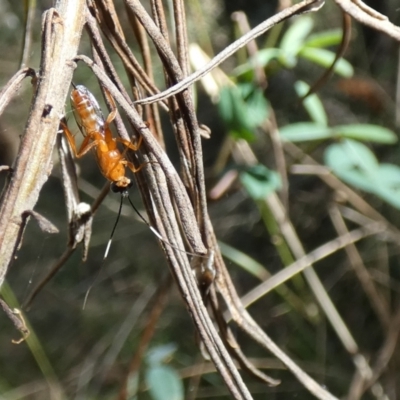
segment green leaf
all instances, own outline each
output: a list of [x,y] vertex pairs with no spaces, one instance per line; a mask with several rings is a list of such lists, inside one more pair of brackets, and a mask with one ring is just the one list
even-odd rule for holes
[[176,344],[172,343],[168,343],[168,344],[157,346],[148,351],[146,355],[146,360],[148,364],[153,365],[158,365],[164,362],[173,356],[173,355],[176,351],[177,347]]
[[387,144],[395,143],[398,140],[396,134],[390,130],[376,125],[368,124],[355,124],[338,126],[331,128],[327,127],[323,116],[324,114],[319,115],[318,105],[313,104],[309,114],[315,113],[314,119],[320,119],[320,123],[303,122],[291,124],[280,128],[280,134],[282,138],[288,141],[297,142],[335,138],[340,138],[361,140]]
[[218,241],[219,247],[223,256],[233,262],[244,270],[261,280],[267,279],[270,275],[263,265],[259,263],[255,260],[246,254],[235,248],[225,243]]
[[[388,164],[382,163],[384,164],[380,164],[379,171],[379,179],[385,186],[389,187],[393,190],[400,191],[400,167],[396,165],[392,164]],[[399,199],[400,201],[400,196]]]
[[244,139],[248,141],[254,140],[255,136],[255,129],[263,123],[268,116],[269,112],[269,104],[265,98],[262,90],[254,86],[254,83],[246,83],[231,87],[224,87],[220,93],[219,112],[233,137]]
[[[263,49],[259,51],[255,57],[255,61],[260,65],[264,67],[268,65],[269,64],[271,60],[276,59],[279,57],[282,52],[281,49],[275,48],[266,48],[268,49]],[[255,62],[251,58],[251,62]]]
[[265,67],[269,64],[271,60],[279,58],[280,54],[281,54],[281,50],[276,48],[266,48],[268,49],[263,49],[258,52],[254,57],[250,58],[248,62],[239,66],[234,69],[233,74],[236,76],[240,76],[248,73],[253,71],[256,66]]
[[254,142],[256,138],[255,132],[244,129],[240,129],[242,130],[231,130],[228,132],[231,137],[235,140],[239,140],[242,139],[248,142]]
[[[300,50],[299,55],[313,62],[326,68],[330,67],[334,61],[335,57],[334,53],[328,50],[324,49],[309,47],[305,47]],[[351,77],[354,73],[353,68],[349,62],[342,58],[339,59],[334,68],[334,72],[337,74],[347,78]]]
[[254,127],[260,126],[269,116],[269,110],[270,106],[264,95],[263,90],[255,87],[251,83],[251,91],[247,94],[246,98],[247,110],[249,119],[251,120]]
[[344,140],[342,143],[334,144],[327,148],[324,156],[326,165],[330,167],[334,173],[346,182],[365,191],[373,192],[375,188],[377,177],[377,172],[379,165],[375,155],[364,144],[351,140]]
[[[304,99],[302,103],[304,107],[308,113],[312,121],[320,125],[324,126],[328,126],[328,120],[323,105],[318,96],[314,93],[309,96],[305,99]],[[308,93],[310,86],[302,81],[297,81],[294,86],[297,93],[300,98]]]
[[370,176],[374,176],[379,165],[379,164],[373,152],[365,145],[357,141],[349,139],[345,139],[337,146],[341,146],[345,154],[345,159],[341,160],[340,163],[344,168],[347,164],[352,168],[356,168],[362,171]]
[[340,136],[341,137],[354,139],[358,140],[371,141],[379,143],[387,144],[391,144],[397,142],[397,137],[395,133],[388,129],[381,127],[377,125],[367,124],[353,124],[349,125],[345,125],[337,126],[333,128],[334,135]]
[[374,192],[375,194],[396,208],[400,208],[400,169],[398,166],[391,164],[381,164],[378,169],[377,184],[375,185]]
[[324,31],[323,32],[310,35],[304,43],[304,47],[315,47],[320,48],[332,46],[340,44],[342,37],[342,29],[334,29],[330,30]]
[[387,188],[379,186],[375,188],[374,194],[379,197],[386,202],[396,208],[400,209],[400,199],[399,194],[400,196],[400,191],[398,190],[394,191],[389,188]]
[[278,173],[269,169],[263,165],[260,164],[249,168],[245,171],[240,173],[240,179],[243,186],[251,197],[255,200],[260,200],[264,199],[271,193],[276,190],[280,189],[281,185],[281,180]]
[[379,164],[374,155],[366,146],[361,143],[351,140],[347,140],[342,143],[332,145],[325,151],[325,160],[327,165],[330,166],[334,173],[344,181],[362,190],[372,193],[393,206],[400,209],[400,167],[390,164]]
[[226,86],[221,89],[220,94],[219,108],[219,112],[223,120],[227,125],[231,126],[237,118],[238,119],[243,114],[244,104],[241,97],[239,90],[235,87]]
[[218,105],[220,114],[225,123],[228,127],[228,129],[233,129],[239,131],[242,129],[251,130],[252,124],[247,114],[247,108],[245,103],[238,88],[236,87],[225,87],[221,89],[220,96],[220,100]]
[[247,100],[252,94],[256,89],[254,83],[249,82],[245,82],[243,83],[238,83],[237,86],[236,86],[240,94],[240,96],[243,100],[247,101]]
[[314,140],[320,140],[327,139],[331,138],[331,129],[327,126],[315,123],[309,122],[301,122],[288,125],[280,128],[280,134],[282,138],[288,141],[295,142],[307,141]]
[[184,390],[182,382],[177,372],[172,368],[168,366],[161,365],[150,368],[146,371],[145,377],[146,383],[149,389],[150,394],[153,400],[184,400]]
[[305,38],[307,37],[312,30],[314,24],[312,18],[308,16],[304,16],[294,21],[294,22],[288,29],[285,33],[282,39],[280,44],[280,48],[282,52],[280,57],[280,61],[289,68],[293,68],[296,63],[296,56],[300,49],[303,47]]

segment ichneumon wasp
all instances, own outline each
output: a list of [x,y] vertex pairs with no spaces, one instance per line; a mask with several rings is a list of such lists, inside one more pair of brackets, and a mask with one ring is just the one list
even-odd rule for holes
[[105,120],[99,105],[93,94],[84,85],[79,85],[74,87],[71,93],[71,103],[76,121],[84,137],[84,139],[78,151],[77,149],[75,139],[66,124],[62,122],[63,131],[75,156],[79,159],[93,149],[95,150],[96,157],[99,168],[104,177],[111,182],[113,191],[120,192],[124,192],[132,185],[131,181],[125,174],[126,166],[135,173],[141,169],[143,165],[137,168],[129,161],[124,156],[124,152],[121,153],[117,146],[118,142],[122,143],[126,148],[136,151],[139,149],[142,139],[140,136],[136,145],[131,142],[120,138],[113,137],[110,127],[110,123],[115,119],[117,112],[114,100],[107,94],[112,110]]
[[[117,109],[113,98],[105,91],[108,100],[111,106],[111,112],[105,120],[101,109],[94,95],[84,85],[76,85],[71,93],[71,103],[76,121],[84,138],[84,139],[78,151],[74,136],[65,123],[61,121],[61,125],[64,133],[74,154],[77,158],[81,158],[91,150],[95,151],[97,163],[101,172],[106,179],[111,182],[111,189],[115,192],[121,193],[121,200],[117,218],[110,236],[103,260],[107,257],[113,236],[121,214],[122,204],[123,198],[127,197],[134,210],[160,240],[172,247],[189,255],[198,256],[198,254],[191,253],[182,249],[178,249],[162,237],[160,233],[145,220],[133,203],[129,197],[128,190],[132,185],[131,179],[126,176],[126,166],[134,173],[138,172],[146,163],[141,164],[139,167],[135,167],[132,162],[128,161],[124,155],[127,150],[137,151],[140,147],[143,138],[140,135],[136,144],[120,138],[114,138],[110,126],[117,114]],[[122,152],[118,149],[117,143],[123,144],[126,148]]]

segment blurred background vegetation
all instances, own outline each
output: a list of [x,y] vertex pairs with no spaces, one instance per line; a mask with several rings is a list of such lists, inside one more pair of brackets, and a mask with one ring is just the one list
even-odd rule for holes
[[[260,206],[259,198],[285,185],[277,173],[275,153],[269,134],[268,121],[274,120],[284,140],[294,143],[322,166],[327,165],[393,225],[399,227],[400,185],[398,133],[400,122],[400,105],[395,101],[399,83],[398,44],[384,35],[354,22],[351,41],[343,62],[332,77],[304,107],[298,99],[325,69],[340,42],[342,15],[331,0],[320,12],[288,21],[258,39],[259,57],[242,50],[221,66],[226,78],[215,78],[217,94],[205,83],[195,86],[199,121],[209,126],[212,132],[211,139],[203,141],[207,184],[209,191],[230,170],[240,177],[220,196],[210,195],[209,210],[233,279],[240,294],[244,294],[257,285],[267,270],[273,274],[289,263],[281,246],[282,237],[273,230],[268,212]],[[0,398],[10,400],[55,398],[98,399],[115,398],[148,320],[157,288],[168,279],[169,272],[155,237],[129,208],[125,208],[107,260],[102,264],[104,250],[116,217],[119,198],[110,194],[95,216],[88,260],[83,264],[79,250],[38,296],[26,316],[32,332],[31,339],[17,346],[10,341],[18,335],[4,315],[0,315]],[[309,373],[336,395],[348,395],[356,376],[351,354],[346,351],[302,278],[298,276],[287,284],[297,303],[295,308],[286,296],[273,291],[250,307],[250,311],[262,328]],[[190,319],[175,287],[170,286],[155,333],[141,367],[138,383],[132,382],[132,394],[137,390],[139,399],[169,399],[163,377],[176,386],[177,398],[230,398],[222,380],[203,362]],[[67,241],[66,214],[57,155],[55,153],[53,173],[42,192],[36,210],[55,224],[61,232],[55,235],[44,234],[34,223],[28,224],[22,246],[7,276],[9,289],[21,304],[63,252]],[[373,308],[344,250],[316,264],[317,272],[363,355],[373,364],[387,339],[388,327],[381,323],[382,317]],[[329,205],[341,196],[314,174],[290,174],[298,160],[286,154],[285,163],[289,173],[288,214],[306,251],[310,251],[338,236],[329,215]],[[186,4],[190,43],[196,43],[211,58],[241,34],[239,25],[230,18],[233,12],[242,10],[252,27],[274,14],[279,4],[275,1],[205,1],[188,0]],[[356,246],[372,283],[386,302],[388,315],[397,312],[400,286],[398,246],[382,237],[370,237]],[[24,2],[0,1],[0,88],[19,68],[25,13]],[[312,397],[295,378],[238,331],[238,339],[246,353],[283,384],[271,389],[244,375],[254,398],[307,399]],[[19,94],[0,118],[0,165],[12,165],[28,113],[33,88],[27,79]],[[104,184],[94,159],[88,155],[77,162],[82,200],[90,203]],[[396,349],[380,380],[382,394],[366,391],[362,398],[396,399],[399,391],[400,351]],[[264,167],[256,170],[240,165],[227,149],[240,140],[246,140]],[[53,5],[51,0],[36,3],[32,49],[28,66],[39,67],[41,14]],[[386,15],[396,24],[400,24],[400,11],[396,0],[368,1],[372,7]],[[95,77],[81,65],[75,72],[74,82],[89,87],[97,96],[99,92]],[[101,267],[101,273],[90,294],[86,308],[82,310],[84,296]],[[80,51],[89,55],[89,42],[84,34]],[[162,394],[147,389],[157,380],[163,389]],[[265,74],[260,83],[255,76],[257,68]],[[68,103],[65,112],[69,122],[73,120]],[[140,197],[132,189],[132,196],[140,208]],[[171,134],[166,146],[174,153]],[[123,15],[125,9],[116,1],[117,10]],[[199,58],[192,58],[194,69]]]

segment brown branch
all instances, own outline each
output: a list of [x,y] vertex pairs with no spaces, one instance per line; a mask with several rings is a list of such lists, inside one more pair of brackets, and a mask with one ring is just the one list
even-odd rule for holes
[[174,198],[177,203],[184,232],[193,252],[200,254],[206,254],[207,252],[201,239],[194,214],[193,209],[187,207],[190,202],[185,189],[175,169],[163,150],[136,111],[132,103],[128,103],[126,100],[116,88],[104,72],[86,56],[80,55],[75,59],[84,61],[93,71],[102,83],[121,107],[136,130],[140,132],[146,145],[151,151],[165,174],[168,184],[169,189],[172,190]]
[[36,81],[36,75],[35,71],[31,68],[23,68],[18,71],[7,83],[3,88],[0,93],[0,114],[2,114],[5,108],[12,99],[14,97],[18,94],[22,81],[28,76],[32,78],[34,85]]
[[[183,171],[186,175],[184,178],[185,182],[192,182],[191,199],[194,206],[195,213],[203,239],[207,244],[207,231],[205,228],[205,220],[207,212],[206,195],[204,181],[203,161],[198,122],[194,108],[193,99],[186,90],[181,95],[177,96],[180,111],[187,127],[188,141],[193,149],[186,157]],[[183,73],[178,61],[164,36],[138,0],[126,0],[128,5],[142,24],[155,45],[162,61],[169,78],[174,83],[178,82],[184,79]]]
[[18,245],[17,240],[23,226],[23,214],[35,207],[41,188],[47,180],[52,168],[52,153],[59,124],[60,115],[62,115],[73,72],[74,64],[70,62],[76,54],[84,21],[84,0],[59,0],[57,9],[51,9],[45,13],[41,65],[37,88],[23,137],[12,177],[4,195],[0,210],[0,287],[4,279],[6,272]]
[[376,30],[384,33],[391,37],[400,42],[400,27],[393,24],[389,21],[387,17],[379,13],[367,6],[360,0],[334,0],[339,7],[346,13],[347,13],[359,22],[372,28]]
[[172,192],[173,202],[177,204],[185,235],[193,250],[201,255],[206,252],[201,239],[191,203],[184,187],[170,161],[136,111],[126,100],[100,68],[85,56],[80,56],[76,58],[85,61],[121,107],[134,127],[142,134],[143,139],[151,154],[155,156],[159,165],[151,163],[151,168],[145,168],[146,178],[146,188],[138,187],[152,196],[154,207],[153,213],[157,219],[157,228],[163,237],[165,237],[172,246],[161,243],[182,296],[186,303],[202,341],[215,365],[235,399],[251,399],[251,395],[242,380],[233,362],[211,320],[204,305],[187,254],[177,250],[184,248],[180,230],[176,220],[175,213],[170,197]]

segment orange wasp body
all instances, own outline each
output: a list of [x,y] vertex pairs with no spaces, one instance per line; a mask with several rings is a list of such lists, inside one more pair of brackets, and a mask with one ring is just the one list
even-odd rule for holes
[[131,180],[125,176],[125,167],[130,168],[135,174],[141,167],[137,168],[130,162],[126,159],[117,146],[118,141],[130,149],[136,151],[140,146],[142,137],[140,137],[137,144],[134,144],[129,141],[122,139],[113,137],[110,124],[115,118],[117,111],[115,104],[111,96],[107,96],[113,108],[105,121],[99,105],[92,93],[84,85],[77,85],[71,93],[71,102],[76,121],[79,126],[84,138],[79,150],[77,150],[74,137],[66,125],[62,123],[63,130],[66,136],[72,150],[77,158],[84,156],[90,149],[95,149],[97,162],[101,172],[106,179],[112,182],[112,189],[115,191],[123,192],[131,186]]

